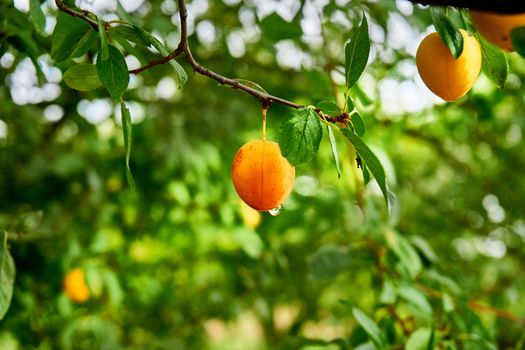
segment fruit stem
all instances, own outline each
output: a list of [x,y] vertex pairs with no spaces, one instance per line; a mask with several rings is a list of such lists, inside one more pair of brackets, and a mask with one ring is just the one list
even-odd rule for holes
[[263,107],[262,110],[262,140],[265,141],[266,141],[266,116],[268,108],[267,107]]

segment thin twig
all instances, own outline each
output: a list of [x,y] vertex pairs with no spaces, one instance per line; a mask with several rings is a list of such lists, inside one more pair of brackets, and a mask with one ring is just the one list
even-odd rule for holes
[[177,57],[184,52],[184,51],[181,45],[179,43],[179,46],[172,52],[168,55],[160,59],[151,61],[147,64],[139,68],[134,69],[129,71],[130,74],[138,74],[151,68],[155,66],[164,64]]
[[98,31],[98,26],[97,22],[89,17],[88,16],[89,12],[86,11],[80,12],[70,8],[64,4],[62,0],[55,0],[55,2],[59,10],[64,12],[72,16],[77,17],[85,21],[96,31]]

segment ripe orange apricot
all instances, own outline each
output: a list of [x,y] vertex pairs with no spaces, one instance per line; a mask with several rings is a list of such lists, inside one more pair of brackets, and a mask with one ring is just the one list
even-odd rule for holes
[[65,293],[69,299],[78,303],[83,303],[89,299],[90,293],[85,281],[83,269],[76,268],[71,270],[65,275],[63,284],[63,288]]
[[254,209],[261,211],[268,211],[280,206],[292,191],[295,179],[295,168],[282,156],[278,144],[274,142],[262,140],[255,140],[247,143],[239,149],[234,158],[232,168],[232,178],[234,186],[238,194],[244,202]]
[[437,32],[432,33],[425,37],[419,46],[416,56],[416,64],[420,75],[425,84],[432,92],[446,101],[451,102],[457,100],[463,96],[471,89],[479,75],[481,69],[482,59],[482,54],[480,46],[475,37],[470,35],[465,30],[460,30],[464,40],[464,46],[463,51],[458,59],[454,59],[448,48],[443,42]]
[[510,35],[512,30],[518,27],[525,26],[525,13],[519,14],[499,14],[477,11],[471,11],[471,16],[476,28],[481,35],[490,42],[503,49],[510,52],[514,51]]

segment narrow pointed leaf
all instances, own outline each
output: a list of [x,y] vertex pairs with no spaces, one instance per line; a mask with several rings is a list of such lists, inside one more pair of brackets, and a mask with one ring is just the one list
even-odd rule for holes
[[367,164],[368,168],[376,180],[382,192],[388,209],[390,209],[390,203],[388,191],[386,181],[386,177],[385,172],[382,165],[376,155],[372,151],[361,139],[361,138],[350,130],[345,128],[341,129],[341,131],[346,138],[353,144],[357,152],[364,162]]
[[341,173],[339,156],[335,137],[331,128],[328,124],[327,129],[329,137],[333,158],[337,169],[338,177],[339,178],[341,177]]
[[98,19],[100,20],[97,21],[98,25],[98,30],[100,41],[101,48],[100,53],[101,58],[102,60],[106,60],[109,58],[108,39],[103,20]]
[[30,0],[30,7],[29,12],[32,19],[32,21],[37,32],[43,32],[45,28],[46,22],[46,18],[43,12],[42,11],[41,4],[40,0]]
[[366,129],[364,121],[361,116],[358,112],[355,112],[355,113],[351,115],[351,118],[353,126],[357,135],[361,137],[365,134]]
[[363,72],[367,64],[370,51],[370,42],[368,30],[368,25],[366,17],[363,14],[363,19],[360,25],[353,34],[349,42],[346,43],[345,48],[345,64],[346,86],[349,89],[356,83]]
[[349,114],[350,113],[355,109],[355,107],[354,103],[352,99],[349,95],[347,96],[346,97],[346,110]]
[[3,231],[2,232],[0,252],[0,320],[2,320],[7,312],[11,303],[13,292],[15,277],[15,265],[10,253],[7,247],[7,233]]
[[377,349],[383,349],[385,346],[385,340],[383,335],[381,331],[376,322],[359,309],[354,307],[352,310],[352,313],[354,317],[359,324],[365,331],[367,333]]
[[449,17],[445,13],[443,8],[436,6],[431,6],[431,13],[435,29],[436,29],[442,40],[449,49],[451,53],[455,59],[459,58],[463,50],[464,41],[459,29]]
[[108,45],[109,56],[107,60],[102,59],[101,55],[97,58],[96,67],[99,78],[103,85],[108,91],[114,99],[119,99],[127,88],[129,81],[129,75],[127,66],[124,57],[117,48],[111,45]]
[[287,158],[290,163],[295,166],[302,164],[311,160],[315,156],[318,151],[322,135],[322,126],[317,114],[312,108],[302,108],[290,112],[287,117],[282,123],[279,134],[279,145],[283,156]]

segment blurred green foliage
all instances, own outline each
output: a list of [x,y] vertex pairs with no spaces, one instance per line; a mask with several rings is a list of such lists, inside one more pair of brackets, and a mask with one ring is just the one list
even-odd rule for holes
[[[205,77],[191,74],[185,87],[168,93],[178,79],[171,65],[158,66],[132,78],[131,86],[124,96],[134,120],[131,163],[136,189],[132,192],[126,182],[124,143],[117,103],[102,89],[82,93],[68,89],[47,63],[48,90],[53,78],[61,93],[34,103],[21,97],[43,94],[26,76],[34,73],[18,41],[0,36],[0,129],[0,226],[8,235],[8,245],[17,269],[12,303],[0,326],[0,349],[382,349],[522,349],[524,344],[525,288],[525,241],[524,194],[525,143],[523,139],[525,62],[515,54],[509,54],[511,73],[506,89],[500,91],[482,75],[470,95],[455,103],[400,110],[391,104],[412,97],[403,95],[402,84],[415,81],[414,64],[402,26],[419,35],[432,23],[428,11],[403,2],[332,1],[322,8],[315,2],[297,2],[289,22],[274,12],[260,21],[263,3],[212,0],[190,2],[191,28],[190,46],[201,63],[225,75],[255,81],[273,94],[306,105],[343,96],[343,86],[332,87],[326,66],[336,81],[343,70],[344,46],[364,10],[369,18],[373,42],[370,63],[360,83],[350,91],[367,126],[366,139],[381,160],[398,201],[389,217],[377,183],[364,186],[361,171],[356,168],[355,154],[343,137],[336,135],[343,174],[338,178],[326,132],[315,160],[298,167],[295,189],[278,217],[263,213],[262,224],[255,229],[244,224],[241,204],[231,184],[230,165],[236,150],[247,141],[260,137],[260,104],[250,96],[220,86]],[[172,0],[146,2],[128,15],[139,25],[163,37],[173,48],[178,34],[176,5]],[[62,293],[62,280],[68,270],[83,268],[92,297],[84,304],[74,304]],[[28,55],[45,66],[50,48],[50,29],[41,35],[24,28],[39,46]],[[268,112],[268,137],[275,140],[287,108],[276,104]],[[8,32],[14,18],[27,25],[28,17],[0,15],[0,35]],[[322,12],[324,33],[311,34],[316,9]],[[292,46],[291,58],[302,62],[295,68],[283,61],[282,45]],[[399,86],[395,100],[385,98],[382,88],[387,82]],[[42,6],[49,25],[57,13],[50,0]],[[77,61],[93,63],[93,51]],[[179,60],[188,73],[192,71],[183,58]],[[70,63],[55,65],[64,73]],[[498,318],[496,309],[510,312]],[[159,57],[146,51],[147,59]],[[125,19],[124,9],[115,11]],[[15,72],[25,67],[26,75]]]

